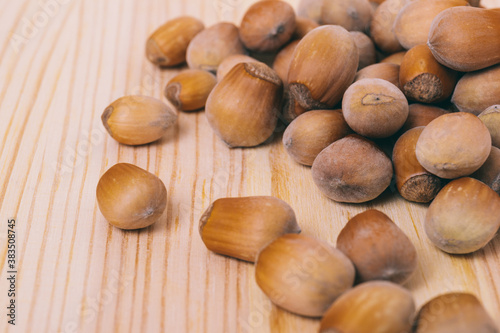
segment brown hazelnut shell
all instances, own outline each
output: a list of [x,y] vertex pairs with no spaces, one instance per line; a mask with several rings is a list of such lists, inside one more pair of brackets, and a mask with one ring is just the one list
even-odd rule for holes
[[393,84],[399,88],[399,74],[400,66],[395,64],[389,63],[376,63],[378,64],[373,64],[361,69],[357,72],[355,77],[354,82],[364,79],[370,79],[372,78],[383,79]]

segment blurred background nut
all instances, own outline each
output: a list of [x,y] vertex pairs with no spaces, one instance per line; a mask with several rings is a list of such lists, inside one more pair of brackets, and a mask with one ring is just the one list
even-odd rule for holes
[[420,164],[428,171],[442,178],[451,179],[469,175],[481,167],[488,157],[491,150],[491,137],[485,125],[475,116],[469,113],[459,112],[446,114],[439,117],[430,122],[423,130],[418,140],[416,147],[416,156]]
[[286,2],[282,1],[262,0],[252,5],[245,13],[240,25],[240,37],[244,45],[250,50],[258,52],[271,52],[276,51],[287,42],[290,40],[295,30],[295,13],[293,8]]
[[398,65],[401,65],[403,58],[407,51],[401,51],[392,54],[380,60],[380,63],[390,63]]
[[291,312],[306,316],[317,317],[321,316],[337,297],[350,288],[354,284],[355,271],[351,261],[341,252],[325,242],[305,235],[287,234],[276,239],[263,249],[258,256],[255,268],[255,275],[257,284],[273,303]]
[[217,84],[210,94],[206,104],[205,114],[210,125],[217,135],[230,147],[247,147],[256,146],[264,142],[273,134],[281,107],[283,86],[281,80],[277,74],[264,63],[240,63],[233,67],[229,73]]
[[410,0],[384,0],[374,12],[373,15],[370,26],[370,35],[377,47],[383,52],[390,54],[403,50],[403,48],[397,39],[394,32],[393,27],[394,22],[399,11]]
[[355,82],[359,81],[363,79],[369,79],[374,78],[383,79],[393,84],[399,88],[399,74],[400,66],[396,64],[390,63],[376,63],[363,68],[358,71],[355,76],[354,81]]
[[323,0],[300,0],[298,5],[297,12],[297,16],[302,17],[308,18],[318,23],[320,23],[321,19],[321,9],[323,4]]
[[478,115],[491,105],[500,104],[500,64],[478,71],[468,73],[461,77],[457,83],[451,99],[451,101],[459,111],[472,113]]
[[325,148],[335,141],[342,138],[352,132],[343,117],[341,110],[314,110],[305,113],[293,120],[286,129],[283,135],[283,144],[287,152],[295,162],[308,166],[312,165],[317,155]]
[[107,170],[101,177],[98,183],[96,191],[96,196],[100,211],[109,223],[116,227],[124,229],[137,229],[147,227],[158,221],[166,208],[167,198],[167,191],[162,181],[156,176],[143,169],[131,164],[125,163],[118,163]]
[[386,138],[396,133],[403,125],[408,117],[409,109],[408,103],[403,93],[394,85],[384,79],[363,79],[355,82],[345,92],[342,103],[342,108],[345,119],[348,124],[356,133],[372,138]]
[[291,38],[293,40],[302,39],[307,33],[316,28],[320,25],[315,21],[311,19],[303,17],[296,17],[296,25],[295,30]]
[[358,49],[359,59],[358,70],[363,68],[369,65],[376,63],[376,52],[375,47],[372,40],[367,35],[362,32],[358,31],[350,31],[350,34],[354,41]]
[[451,182],[442,189],[431,204],[426,214],[424,227],[427,235],[434,245],[446,252],[454,254],[464,254],[476,251],[484,247],[496,234],[500,226],[500,196],[484,183],[472,178],[464,177]]
[[430,202],[438,193],[443,185],[443,183],[440,178],[424,169],[418,161],[415,153],[417,142],[424,127],[415,127],[401,135],[394,146],[392,158],[396,180],[397,188],[402,197],[409,201],[418,202]]
[[500,149],[496,147],[492,147],[490,154],[488,158],[484,164],[474,173],[470,176],[479,180],[487,185],[500,195]]
[[385,281],[370,281],[359,285],[347,291],[337,299],[327,311],[322,319],[319,332],[322,333],[351,332],[368,333],[396,333],[409,332],[415,311],[415,306],[413,298],[410,292],[397,284]]
[[359,214],[350,219],[341,231],[337,239],[337,248],[345,254],[353,263],[356,269],[357,277],[357,281],[362,282],[373,280],[385,280],[401,284],[407,281],[417,268],[417,255],[415,247],[410,240],[396,224],[385,214],[377,210],[372,209]]
[[220,82],[225,75],[237,64],[247,62],[245,63],[260,62],[257,60],[247,55],[243,55],[237,54],[235,55],[229,56],[222,61],[219,65],[217,71],[217,80]]
[[407,119],[401,130],[403,133],[413,128],[427,125],[436,118],[450,112],[446,110],[436,106],[424,104],[414,103],[409,105],[409,114]]
[[421,44],[411,48],[405,55],[401,64],[399,74],[400,85],[403,92],[408,99],[424,103],[434,103],[444,101],[450,97],[455,87],[457,80],[457,72],[446,67],[437,62],[426,44]]
[[414,324],[414,333],[495,333],[499,332],[492,319],[483,307],[480,301],[472,294],[460,292],[454,292],[440,295],[432,299],[422,306],[418,314]]
[[281,235],[300,232],[293,209],[285,201],[269,196],[257,196],[253,197],[223,198],[214,201],[206,210],[200,220],[199,227],[200,236],[208,249],[216,253],[251,262],[255,261],[258,253],[262,248]]
[[278,52],[274,60],[272,67],[276,72],[284,83],[287,83],[289,67],[292,60],[293,54],[300,40],[296,40],[291,42]]
[[245,54],[245,49],[239,37],[239,30],[233,23],[225,22],[220,22],[202,31],[195,36],[190,43],[187,49],[187,63],[191,69],[200,69],[208,71],[216,72],[219,65],[224,59],[231,55],[238,54]]
[[368,32],[373,13],[373,9],[368,0],[323,0],[321,11],[321,23],[329,25],[339,25],[350,31],[357,31]]
[[165,134],[167,129],[177,122],[177,113],[171,109],[164,103],[159,100],[152,97],[144,96],[126,96],[116,100],[105,109],[101,117],[104,126],[110,135],[117,141],[123,144],[132,145],[140,145],[149,143],[158,140]]
[[156,30],[148,39],[146,45],[146,54],[148,59],[154,64],[165,67],[178,65],[186,61],[186,53],[188,46],[191,41],[198,33],[204,29],[204,24],[198,19],[188,16],[183,16],[170,20]]
[[209,72],[202,70],[184,70],[169,81],[165,88],[164,95],[177,109],[185,111],[191,111],[203,108],[210,93],[218,81],[215,76]]
[[478,118],[483,122],[488,129],[491,135],[492,139],[492,145],[500,149],[500,105],[492,105],[479,114]]
[[312,166],[312,176],[315,183],[318,187],[325,195],[333,200],[340,202],[345,202],[358,203],[372,200],[379,196],[390,184],[393,174],[393,170],[391,161],[383,151],[372,142],[358,135],[350,135],[336,141],[322,151],[316,158]]

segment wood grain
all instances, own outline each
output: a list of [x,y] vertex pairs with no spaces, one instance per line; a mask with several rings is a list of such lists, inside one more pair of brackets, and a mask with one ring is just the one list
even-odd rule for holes
[[[338,204],[324,197],[314,185],[308,168],[294,164],[283,149],[280,130],[267,144],[251,149],[230,149],[213,134],[202,112],[180,113],[178,124],[160,142],[135,148],[120,145],[106,134],[100,120],[101,113],[110,102],[126,94],[143,94],[161,98],[164,84],[181,69],[158,70],[144,58],[144,41],[153,30],[168,19],[184,14],[201,18],[209,25],[221,20],[238,22],[246,8],[254,1],[239,0],[183,1],[162,0],[106,1],[61,0],[43,1],[29,0],[0,1],[0,266],[1,332],[315,332],[319,321],[296,316],[273,306],[254,282],[254,265],[207,252],[198,234],[198,220],[205,208],[215,199],[228,196],[273,195],[285,200],[294,208],[303,232],[334,243],[340,230],[350,217],[368,208],[378,208],[390,216],[414,242],[419,254],[419,270],[406,286],[413,292],[418,306],[438,294],[449,291],[468,291],[477,295],[500,327],[500,238],[496,237],[486,248],[471,255],[450,256],[434,248],[424,234],[422,223],[427,206],[407,202],[389,191],[373,202],[363,205]],[[98,210],[95,199],[95,188],[101,173],[117,162],[133,163],[158,175],[168,188],[168,211],[159,223],[142,231],[123,231],[109,226]],[[17,326],[7,325],[5,313],[7,286],[6,278],[7,218],[17,219]],[[28,34],[27,21],[36,24],[27,38],[16,44],[14,38]],[[53,5],[44,10],[39,3],[49,3]]]

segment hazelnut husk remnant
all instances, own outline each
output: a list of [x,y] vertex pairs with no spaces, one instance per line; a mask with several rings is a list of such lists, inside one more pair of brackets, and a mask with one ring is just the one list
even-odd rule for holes
[[418,140],[416,148],[416,155],[419,162],[426,170],[442,178],[451,179],[469,175],[479,169],[489,156],[491,149],[491,137],[485,125],[475,116],[469,113],[459,112],[442,115],[430,122],[423,130]]
[[409,201],[426,203],[431,201],[438,193],[444,184],[440,178],[424,169],[418,161],[415,153],[417,142],[424,128],[425,127],[417,127],[409,130],[399,137],[394,147],[392,156],[397,188],[402,197]]
[[184,111],[191,111],[203,108],[210,93],[217,83],[216,77],[212,74],[204,70],[196,70],[192,69],[183,71],[170,80],[165,88],[164,94],[167,99],[177,108]]
[[322,151],[316,158],[312,166],[312,174],[314,182],[325,195],[335,201],[357,203],[369,201],[376,198],[390,185],[393,173],[392,163],[385,153],[372,142],[358,135],[350,135],[336,141]]
[[159,139],[165,134],[167,129],[177,122],[177,113],[160,100],[152,97],[131,95],[119,98],[108,106],[104,111],[101,117],[104,126],[110,135],[117,141],[123,144],[132,145],[140,145],[150,143]]
[[413,333],[499,333],[498,329],[489,315],[486,311],[477,297],[471,294],[462,292],[455,292],[441,295],[434,298],[422,306],[416,318],[413,329]]
[[456,254],[464,254],[476,251],[484,247],[496,234],[500,226],[500,196],[484,183],[472,178],[465,177],[451,181],[441,190],[429,207],[425,219],[425,231],[430,240],[439,248],[446,252]]
[[148,59],[153,63],[159,66],[166,67],[178,65],[186,61],[186,52],[189,44],[196,35],[204,29],[204,24],[198,19],[188,16],[183,16],[170,20],[156,30],[148,39],[146,45],[146,54]]
[[162,181],[156,176],[143,169],[131,164],[125,163],[118,163],[107,170],[101,177],[98,183],[96,191],[96,196],[99,208],[102,214],[111,225],[123,229],[137,229],[147,227],[158,221],[165,210],[167,201],[167,191]]
[[359,214],[350,219],[341,231],[337,239],[337,248],[345,254],[353,263],[356,269],[357,275],[357,279],[361,282],[372,280],[385,280],[401,284],[407,281],[417,268],[417,255],[415,247],[410,240],[396,224],[385,214],[377,210],[372,209]]
[[259,254],[256,262],[255,271],[256,282],[262,290],[271,300],[275,304],[284,309],[297,314],[313,317],[320,317],[337,297],[350,288],[354,284],[355,272],[353,264],[344,254],[326,242],[309,236],[294,234],[287,234],[276,239],[263,249]]
[[322,319],[319,332],[322,333],[352,332],[367,333],[394,333],[409,332],[415,311],[415,306],[413,298],[410,292],[399,285],[386,281],[369,281],[361,284],[347,291],[338,298],[327,311]]
[[200,219],[199,230],[201,238],[208,249],[214,252],[250,262],[254,262],[258,253],[262,248],[281,235],[300,232],[293,209],[285,201],[269,196],[256,196],[254,197],[222,198],[213,202]]
[[314,110],[305,113],[296,118],[286,129],[283,135],[283,143],[287,152],[295,162],[308,166],[312,165],[317,155],[325,148],[335,141],[344,137],[352,132],[345,120],[342,114],[341,110]]

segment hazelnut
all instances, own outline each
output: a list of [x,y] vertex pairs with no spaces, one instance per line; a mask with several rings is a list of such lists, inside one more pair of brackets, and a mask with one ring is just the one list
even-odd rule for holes
[[239,63],[217,84],[210,94],[206,104],[205,113],[209,123],[219,137],[231,147],[249,147],[259,145],[268,139],[274,132],[281,106],[283,85],[281,79],[273,70],[263,63]]
[[[399,65],[401,65],[403,59],[407,51],[401,51],[392,54],[380,60],[380,63],[391,63]],[[390,0],[386,0],[388,1]]]
[[413,319],[415,310],[415,306],[413,298],[410,292],[397,284],[385,281],[370,281],[359,285],[341,295],[332,305],[327,311],[322,319],[319,332],[322,333],[352,332],[367,333],[394,333],[409,332],[411,328],[411,323]]
[[308,18],[318,23],[320,23],[321,19],[321,9],[323,2],[323,0],[300,0],[298,5],[297,14],[298,17],[303,17]]
[[500,149],[496,147],[492,147],[489,157],[483,165],[475,172],[470,176],[481,181],[487,185],[500,195]]
[[418,161],[415,153],[417,142],[424,128],[425,127],[417,127],[409,130],[402,135],[397,141],[393,150],[393,163],[397,188],[402,197],[409,201],[420,202],[424,203],[433,200],[443,185],[441,179],[424,169]]
[[343,27],[349,31],[357,31],[368,32],[373,13],[373,9],[368,0],[324,0],[321,10],[321,21],[323,24],[334,25],[338,25]]
[[345,92],[342,103],[342,108],[345,119],[349,126],[357,133],[372,138],[386,138],[396,133],[403,125],[408,117],[409,109],[408,103],[402,92],[394,85],[383,79],[362,79],[351,85]]
[[178,65],[186,61],[186,53],[188,46],[191,41],[198,33],[204,29],[204,24],[199,20],[195,18],[187,16],[183,16],[170,20],[156,30],[148,39],[146,45],[146,54],[148,59],[154,64],[165,67]]
[[358,135],[350,135],[336,141],[322,151],[316,158],[312,166],[312,174],[314,182],[325,195],[335,201],[357,203],[369,201],[380,195],[390,184],[393,174],[392,163],[385,153],[372,142]]
[[417,268],[417,255],[415,247],[410,240],[396,224],[385,214],[377,210],[372,209],[359,214],[350,219],[341,231],[337,239],[337,248],[345,254],[353,263],[356,269],[357,275],[357,279],[361,282],[372,280],[386,280],[397,283],[405,283]]
[[335,141],[342,138],[352,132],[343,117],[341,110],[314,110],[305,113],[296,118],[286,129],[283,135],[283,144],[288,154],[298,163],[310,166],[312,165],[317,155],[325,148]]
[[367,35],[362,32],[356,31],[350,31],[350,34],[354,41],[358,49],[359,59],[358,70],[370,65],[376,63],[376,52],[375,47],[371,39]]
[[255,271],[256,282],[262,290],[271,300],[275,304],[284,309],[294,313],[306,316],[317,317],[321,316],[337,297],[347,290],[353,285],[355,274],[354,267],[348,258],[341,252],[325,242],[308,236],[295,234],[287,234],[276,239],[263,249],[259,254],[256,262]]
[[202,240],[208,249],[214,252],[250,262],[254,262],[258,253],[261,249],[279,236],[289,233],[300,233],[300,228],[297,223],[294,211],[285,201],[269,196],[257,196],[255,197],[222,198],[213,202],[200,219],[199,230]]
[[312,30],[320,26],[319,25],[316,21],[305,17],[296,17],[296,25],[295,30],[292,36],[292,40],[301,39],[308,33]]
[[492,105],[479,114],[478,118],[483,122],[488,129],[492,138],[492,145],[500,149],[500,105]]
[[416,156],[420,164],[428,171],[442,178],[451,179],[469,175],[481,167],[488,157],[491,149],[491,137],[485,125],[475,116],[469,113],[459,112],[457,113],[451,113],[440,116],[429,123],[422,132],[416,146]]
[[258,52],[270,52],[278,50],[283,45],[290,40],[295,30],[295,13],[292,7],[287,3],[283,1],[263,0],[255,3],[246,11],[240,25],[240,37],[244,45],[250,50]]
[[397,39],[394,33],[393,26],[395,20],[398,13],[405,4],[409,2],[408,0],[386,0],[380,4],[374,12],[370,25],[370,34],[376,46],[382,51],[391,54],[403,50],[403,48]]
[[395,64],[389,63],[376,63],[378,64],[373,64],[361,69],[355,74],[354,83],[363,79],[369,79],[373,78],[382,79],[387,81],[393,84],[399,88],[399,74],[400,66]]
[[149,143],[158,140],[165,134],[166,130],[174,124],[177,120],[177,113],[169,108],[166,104],[155,98],[144,96],[126,96],[116,100],[105,109],[101,117],[104,126],[110,135],[117,141],[123,144],[132,145],[140,145]]
[[293,54],[300,40],[295,40],[290,43],[278,52],[273,63],[272,67],[276,72],[284,83],[286,83],[288,78],[288,72],[290,64],[292,60]]
[[109,223],[114,226],[123,229],[137,229],[147,227],[158,221],[165,210],[167,201],[167,191],[162,181],[156,176],[149,172],[134,165],[126,163],[118,163],[107,170],[101,177],[98,183],[96,191],[97,203],[102,214]]
[[405,96],[409,99],[424,103],[432,103],[444,101],[450,97],[455,87],[457,80],[457,72],[446,67],[437,62],[426,44],[422,44],[413,47],[406,53],[401,64],[399,74],[400,85]]
[[425,231],[430,240],[439,248],[446,252],[456,254],[464,254],[476,251],[485,246],[496,234],[500,226],[500,196],[484,183],[472,178],[465,177],[451,181],[441,190],[429,207],[425,219]]
[[193,38],[188,47],[186,56],[189,67],[193,69],[199,69],[209,71],[216,72],[219,65],[223,60],[229,56],[237,54],[245,54],[245,49],[239,37],[239,30],[233,23],[225,22],[220,22],[200,32]]
[[437,296],[422,306],[415,321],[413,332],[418,333],[497,333],[499,332],[493,321],[481,304],[477,297],[471,294],[462,292],[455,292]]
[[403,133],[412,128],[428,125],[431,121],[442,115],[449,113],[450,112],[437,106],[415,103],[409,105],[409,114],[407,119],[401,130]]
[[210,93],[218,81],[215,76],[209,72],[202,70],[192,70],[184,70],[169,81],[164,92],[166,98],[177,108],[184,111],[191,111],[203,108]]
[[289,67],[288,78],[288,85],[290,92],[290,106],[295,110],[297,103],[299,112],[288,112],[292,119],[300,114],[300,110],[327,109],[333,108],[341,99],[344,92],[352,82],[358,65],[358,50],[350,33],[340,26],[327,25],[318,27],[307,34],[298,44]]
[[259,62],[259,61],[251,57],[246,55],[237,54],[235,55],[229,56],[222,61],[219,65],[217,71],[217,80],[220,82],[225,75],[236,65],[239,63],[245,63]]

